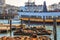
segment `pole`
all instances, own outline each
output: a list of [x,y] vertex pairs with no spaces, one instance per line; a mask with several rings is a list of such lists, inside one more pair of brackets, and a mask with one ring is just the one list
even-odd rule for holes
[[10,23],[9,20],[9,16],[8,19],[8,25]]
[[23,24],[22,22],[22,18],[21,20],[21,28]]
[[53,17],[53,30],[54,36],[54,40],[57,40],[57,32],[56,25],[57,25],[56,21],[56,17]]
[[11,30],[12,25],[12,21],[10,17],[10,37],[12,36],[11,32],[12,34],[12,28]]
[[30,28],[30,16],[28,19],[28,25]]
[[43,27],[45,27],[45,16],[43,16]]

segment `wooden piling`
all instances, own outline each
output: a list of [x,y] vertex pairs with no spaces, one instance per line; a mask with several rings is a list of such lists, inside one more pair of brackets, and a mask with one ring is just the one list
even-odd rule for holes
[[10,23],[8,19],[8,25]]
[[28,18],[28,26],[30,26],[30,18]]
[[21,21],[21,28],[23,24],[22,18]]
[[43,27],[45,27],[45,16],[43,16]]
[[8,25],[10,23],[9,20],[9,16],[8,19]]
[[57,31],[56,27],[57,23],[56,21],[56,17],[53,17],[53,22],[54,20],[53,25],[53,30],[54,36],[54,40],[57,40]]
[[11,29],[12,25],[12,19],[10,19],[10,36],[12,36],[11,32],[12,34],[12,27]]

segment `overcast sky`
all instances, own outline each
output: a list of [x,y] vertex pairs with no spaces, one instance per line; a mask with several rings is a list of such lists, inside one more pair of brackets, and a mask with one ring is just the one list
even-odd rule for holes
[[[6,0],[6,3],[9,4],[17,6],[22,6],[26,4],[23,4],[29,0]],[[47,5],[51,5],[51,4],[60,2],[60,0],[39,0],[35,0],[35,2],[37,5],[42,4],[43,4],[43,1],[47,1],[46,2]]]

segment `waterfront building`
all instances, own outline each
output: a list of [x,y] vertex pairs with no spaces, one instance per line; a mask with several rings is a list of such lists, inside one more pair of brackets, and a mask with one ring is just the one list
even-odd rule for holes
[[[10,13],[15,14],[13,13],[17,14],[18,7],[7,4],[6,5],[6,9],[5,9],[7,13]],[[10,12],[10,10],[11,10],[11,11]]]
[[46,3],[44,0],[43,11],[43,12],[47,12],[47,8]]
[[56,4],[56,3],[53,4],[48,6],[48,10],[51,11],[58,11],[56,12],[60,11],[60,3]]
[[18,14],[18,7],[7,4],[4,4],[7,6],[3,7],[2,13],[0,17],[2,18],[0,19],[7,19],[11,17],[12,18],[16,17]]
[[5,0],[0,0],[0,19],[8,19],[9,17],[14,18],[17,14],[18,16],[18,9],[19,7],[11,5],[5,3]]
[[5,0],[0,0],[0,6],[3,6],[5,4]]
[[19,11],[20,9],[20,11],[24,11],[27,12],[25,11],[29,12],[27,11],[32,12],[39,12],[43,11],[43,5],[36,5],[34,1],[29,0],[29,1],[25,3],[25,6],[20,7]]
[[3,9],[3,8],[5,5],[5,0],[0,0],[0,15],[2,13]]
[[8,10],[12,10],[11,13],[17,13],[18,7],[12,5],[6,4],[5,5],[5,0],[0,0],[0,14],[5,13],[9,12],[8,11]]
[[49,5],[50,9],[48,10],[53,10],[57,9],[57,4],[52,4],[50,7]]

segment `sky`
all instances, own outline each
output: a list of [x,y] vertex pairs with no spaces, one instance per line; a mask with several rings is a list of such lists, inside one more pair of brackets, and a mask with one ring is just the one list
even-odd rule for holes
[[[29,1],[27,0],[6,0],[6,3],[11,5],[20,6],[24,6],[25,4],[25,2]],[[44,1],[46,1],[46,4],[49,5],[60,2],[60,0],[39,0],[35,0],[35,4],[40,5],[41,3],[42,5]]]

